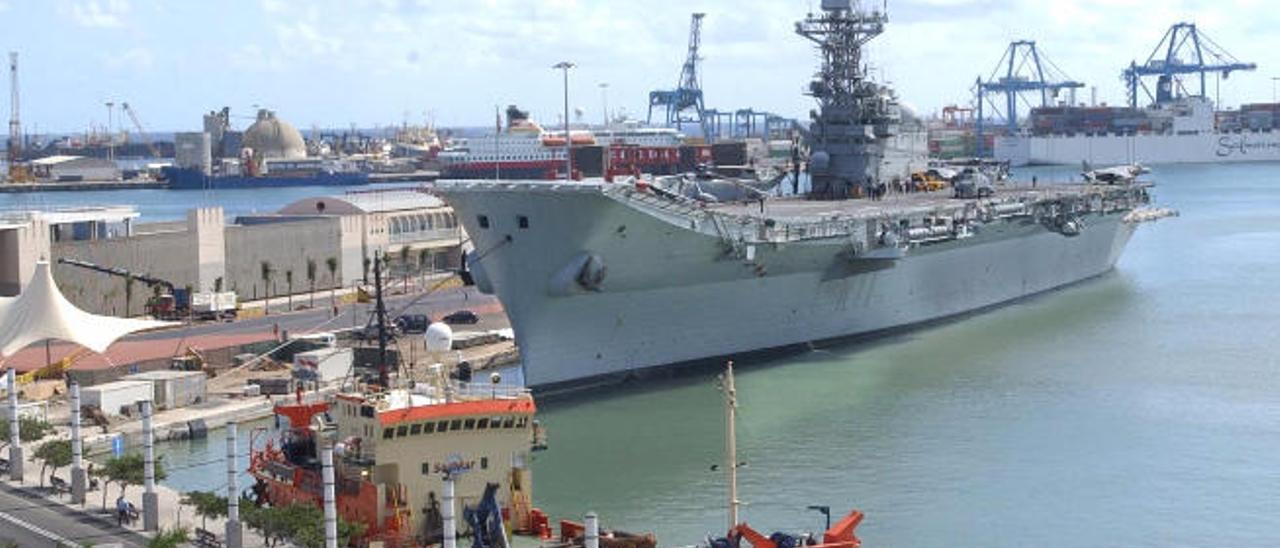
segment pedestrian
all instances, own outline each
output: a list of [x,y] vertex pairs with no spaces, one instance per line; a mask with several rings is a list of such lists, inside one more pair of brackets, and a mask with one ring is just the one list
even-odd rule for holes
[[1036,188],[1038,177],[1033,175],[1032,180],[1032,188]]
[[116,504],[117,522],[118,526],[123,526],[128,517],[128,506],[122,494],[116,500]]

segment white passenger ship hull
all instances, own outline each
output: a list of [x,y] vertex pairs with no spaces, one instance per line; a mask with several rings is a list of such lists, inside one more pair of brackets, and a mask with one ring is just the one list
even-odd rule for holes
[[1224,163],[1280,161],[1280,131],[1275,132],[1203,133],[1181,135],[1029,136],[997,137],[994,152],[997,159],[1011,162],[1013,166],[1032,165],[1079,165],[1086,161],[1095,166],[1101,166],[1140,163],[1146,165],[1192,163]]

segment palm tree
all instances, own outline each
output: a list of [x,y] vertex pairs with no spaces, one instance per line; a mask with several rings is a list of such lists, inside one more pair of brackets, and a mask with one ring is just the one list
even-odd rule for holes
[[325,260],[326,267],[329,273],[331,282],[331,306],[335,305],[335,293],[337,285],[336,276],[336,272],[339,264],[337,257],[330,257]]
[[401,248],[400,253],[400,259],[404,289],[407,293],[408,288],[407,287],[409,270],[410,248],[406,245]]
[[431,261],[431,254],[429,249],[420,249],[418,256],[418,263],[419,271],[423,276],[423,286],[426,287],[426,275],[429,269],[423,267],[427,266],[431,266],[430,259]]
[[309,306],[314,308],[314,298],[315,288],[318,266],[314,259],[308,258],[306,261],[306,275],[310,288]]
[[124,293],[125,297],[124,310],[124,317],[130,317],[130,304],[133,294],[134,279],[131,277],[126,277],[124,284]]
[[292,311],[293,282],[293,273],[292,269],[286,269],[285,273],[287,288],[287,310]]
[[269,315],[270,295],[270,289],[271,279],[274,271],[270,262],[268,261],[262,261],[260,264],[260,272],[261,278],[264,283],[264,291],[265,295],[264,310],[266,315]]

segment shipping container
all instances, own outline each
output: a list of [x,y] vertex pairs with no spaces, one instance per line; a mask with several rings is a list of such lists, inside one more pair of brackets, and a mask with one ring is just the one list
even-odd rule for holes
[[341,379],[352,373],[353,351],[349,348],[341,348],[339,349],[323,349],[295,354],[293,364],[293,377],[300,381],[327,383]]
[[207,375],[202,371],[157,370],[125,376],[123,380],[150,382],[153,387],[152,399],[158,409],[175,409],[203,402],[207,397]]
[[154,396],[154,387],[152,382],[132,380],[121,380],[82,388],[82,405],[98,407],[105,414],[109,416],[117,416],[127,414],[135,417],[138,412],[136,404],[141,401],[151,401]]

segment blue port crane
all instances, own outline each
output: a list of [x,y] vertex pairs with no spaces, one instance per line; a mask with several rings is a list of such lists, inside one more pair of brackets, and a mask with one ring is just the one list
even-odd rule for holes
[[696,123],[701,129],[704,136],[710,135],[708,121],[700,81],[698,67],[701,60],[700,54],[701,32],[704,13],[692,13],[687,56],[676,89],[651,91],[649,95],[648,123],[652,124],[654,107],[665,108],[665,125],[682,128],[684,124]]
[[[1023,95],[1039,93],[1039,106],[1049,106],[1058,96],[1062,90],[1072,90],[1085,87],[1083,83],[1071,80],[1054,64],[1040,52],[1035,41],[1019,40],[1011,43],[987,80],[978,79],[976,84],[977,104],[976,130],[977,134],[977,151],[979,156],[984,155],[985,108],[989,106],[995,114],[1003,116],[1009,134],[1017,131],[1017,115],[1019,99],[1031,105]],[[1003,108],[989,97],[993,94],[1003,94],[1005,98]]]
[[[1207,36],[1200,32],[1194,23],[1183,22],[1172,25],[1146,61],[1140,65],[1135,61],[1122,73],[1128,85],[1128,94],[1131,108],[1138,108],[1139,89],[1156,105],[1174,100],[1178,96],[1195,96],[1207,98],[1207,74],[1220,73],[1223,79],[1228,78],[1231,72],[1256,70],[1257,64],[1242,62],[1227,52]],[[1195,95],[1191,93],[1182,77],[1188,75],[1199,75],[1199,94]],[[1157,87],[1154,95],[1143,81],[1143,77],[1157,76]]]

